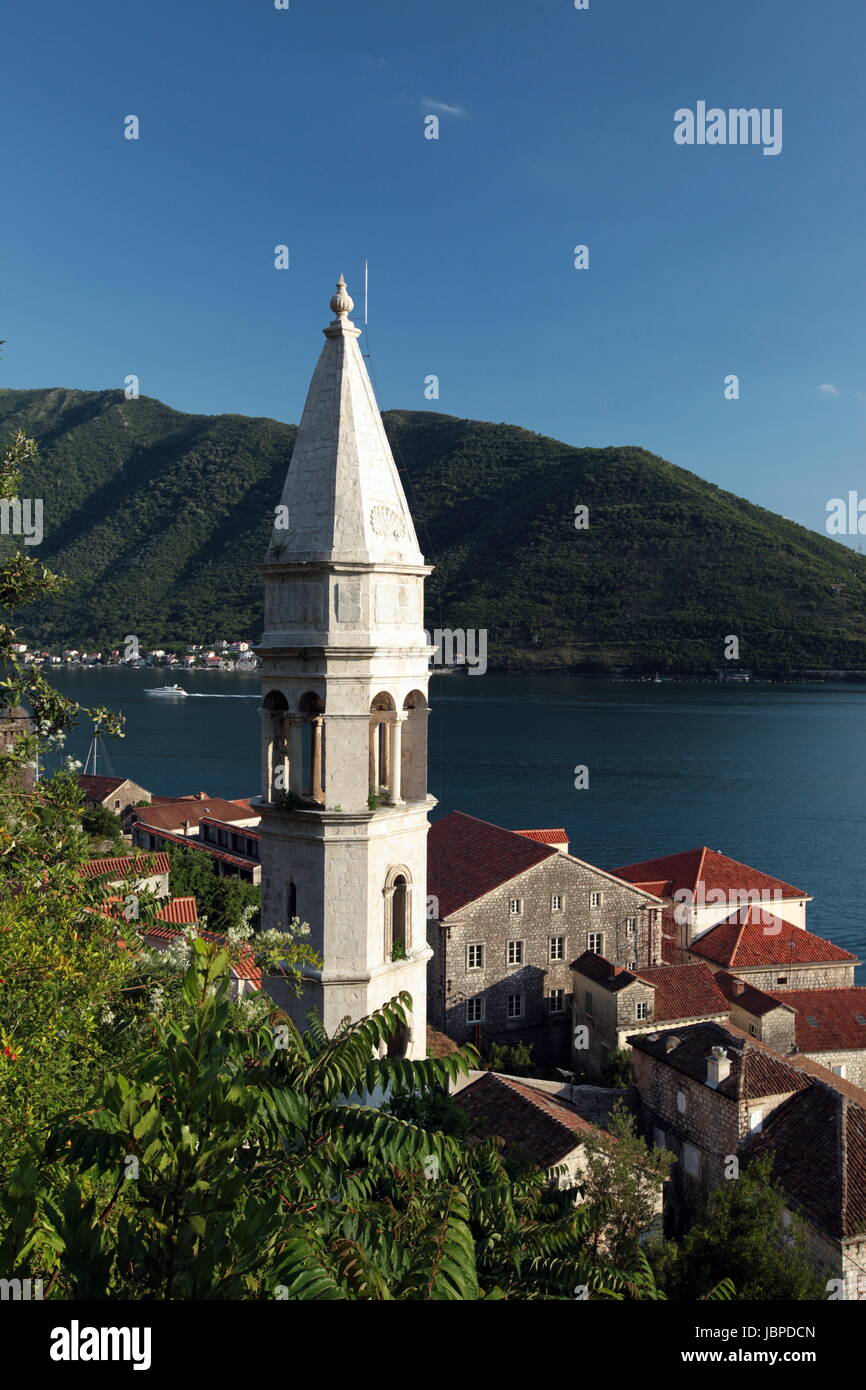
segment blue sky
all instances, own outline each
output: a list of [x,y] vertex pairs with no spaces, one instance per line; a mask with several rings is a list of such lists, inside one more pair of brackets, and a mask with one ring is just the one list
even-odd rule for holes
[[[2,65],[4,214],[0,222],[0,386],[114,388],[135,372],[144,392],[182,410],[299,418],[336,274],[344,271],[357,301],[365,255],[371,272],[369,349],[380,404],[514,423],[577,444],[639,444],[763,505],[821,531],[829,497],[865,490],[866,358],[864,351],[864,133],[862,54],[866,45],[866,7],[857,0],[743,0],[591,0],[588,12],[565,0],[291,0],[288,12],[264,0],[149,0],[147,6],[49,0],[5,14]],[[702,100],[716,107],[783,108],[783,152],[772,158],[754,146],[676,146],[673,112]],[[440,140],[424,140],[424,116],[440,116]],[[574,270],[574,245],[590,246],[590,269]],[[740,376],[740,400],[724,400],[724,377]],[[424,401],[424,378],[440,377],[440,401]],[[123,139],[123,118],[140,117],[140,140]],[[273,248],[289,246],[290,269],[274,270]]]

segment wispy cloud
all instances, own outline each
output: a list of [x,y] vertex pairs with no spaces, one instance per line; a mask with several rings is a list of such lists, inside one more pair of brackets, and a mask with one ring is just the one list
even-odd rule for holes
[[833,384],[821,384],[818,388],[821,394],[827,397],[839,397],[841,393]]
[[421,104],[426,108],[443,112],[450,115],[459,116],[463,116],[467,114],[466,109],[456,105],[449,104],[425,97]]

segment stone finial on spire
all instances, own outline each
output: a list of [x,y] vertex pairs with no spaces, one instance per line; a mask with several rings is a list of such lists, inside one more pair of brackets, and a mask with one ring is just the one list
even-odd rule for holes
[[354,308],[354,302],[348,293],[345,280],[341,273],[337,283],[337,293],[330,299],[330,307],[339,321],[344,321]]

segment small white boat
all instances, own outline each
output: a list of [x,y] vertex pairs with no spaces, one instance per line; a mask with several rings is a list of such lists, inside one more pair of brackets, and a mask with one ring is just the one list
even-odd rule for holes
[[145,689],[144,693],[151,696],[172,697],[187,697],[188,693],[185,689],[175,684],[176,685],[167,685],[162,687]]

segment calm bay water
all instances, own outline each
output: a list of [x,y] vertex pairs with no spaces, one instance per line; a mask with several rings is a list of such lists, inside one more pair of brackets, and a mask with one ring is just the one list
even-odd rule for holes
[[[807,912],[809,928],[866,957],[866,809],[866,687],[859,685],[786,686],[618,683],[596,678],[439,675],[431,679],[430,790],[440,801],[433,818],[456,808],[510,828],[565,825],[574,854],[607,868],[705,844],[791,882],[815,897]],[[113,769],[160,795],[202,791],[231,798],[258,792],[258,678],[220,671],[181,674],[113,668],[62,670],[51,677],[60,690],[85,705],[105,704],[127,715],[127,739],[108,745]],[[193,694],[185,701],[159,701],[143,695],[144,688],[176,680]],[[72,734],[66,750],[84,761],[89,733]],[[589,790],[574,790],[574,767],[582,763],[589,767]]]

